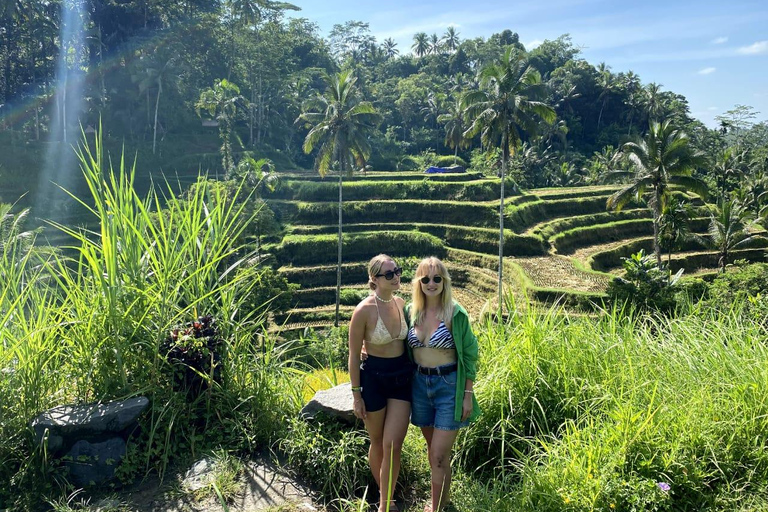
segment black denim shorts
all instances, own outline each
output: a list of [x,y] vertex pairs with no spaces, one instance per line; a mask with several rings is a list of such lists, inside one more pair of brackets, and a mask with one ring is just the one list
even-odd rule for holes
[[372,412],[383,409],[387,404],[387,400],[393,399],[411,402],[412,391],[413,365],[406,353],[394,358],[385,358],[368,355],[365,361],[360,364],[360,383],[363,388],[362,397],[367,411]]

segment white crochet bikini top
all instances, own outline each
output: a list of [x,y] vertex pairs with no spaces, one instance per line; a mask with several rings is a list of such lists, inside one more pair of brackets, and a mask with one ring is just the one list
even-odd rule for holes
[[404,316],[399,307],[397,307],[400,319],[400,328],[398,333],[394,338],[390,333],[381,318],[379,311],[378,300],[374,299],[376,304],[377,312],[377,321],[371,336],[367,342],[376,345],[382,345],[393,342],[392,341],[405,339],[408,331]]

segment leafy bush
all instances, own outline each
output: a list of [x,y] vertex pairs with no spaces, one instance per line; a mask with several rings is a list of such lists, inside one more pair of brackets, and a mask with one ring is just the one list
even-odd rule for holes
[[736,267],[723,274],[718,274],[710,285],[709,298],[706,302],[706,306],[725,311],[729,311],[737,305],[743,304],[750,313],[757,313],[758,318],[762,313],[761,322],[768,318],[768,300],[768,263],[760,263],[744,264]]
[[452,155],[444,155],[437,158],[434,165],[438,167],[446,167],[459,166],[467,168],[467,162],[463,158],[459,157],[455,157]]
[[671,311],[675,305],[675,285],[682,273],[672,276],[666,269],[657,267],[654,255],[646,255],[641,251],[624,260],[625,278],[615,278],[608,286],[607,293],[610,299],[619,305],[627,303],[632,304],[642,309],[649,309],[663,311]]

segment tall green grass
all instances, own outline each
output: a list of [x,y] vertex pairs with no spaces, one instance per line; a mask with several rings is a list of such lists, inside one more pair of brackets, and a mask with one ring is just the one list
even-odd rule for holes
[[[88,232],[57,225],[72,239],[67,251],[72,257],[45,253],[17,238],[5,236],[0,267],[0,316],[3,322],[0,343],[0,507],[32,507],[42,495],[68,489],[66,475],[49,456],[45,443],[37,445],[28,423],[36,414],[56,405],[118,399],[145,394],[151,405],[140,420],[141,432],[129,445],[129,455],[118,470],[124,479],[154,470],[162,475],[173,460],[193,456],[209,446],[252,450],[271,442],[280,430],[284,415],[295,413],[301,398],[286,347],[278,347],[262,327],[264,318],[243,308],[261,270],[250,262],[250,256],[237,243],[251,219],[242,213],[249,198],[241,186],[231,197],[202,180],[183,197],[149,195],[140,198],[133,186],[134,167],[120,159],[115,168],[105,159],[98,138],[93,149],[85,147],[78,153],[92,198],[77,198],[98,221],[99,231]],[[201,376],[207,386],[195,397],[174,388],[173,369],[161,347],[171,328],[205,314],[215,316],[222,340],[219,372]]]
[[640,318],[620,311],[608,311],[598,317],[571,316],[553,308],[543,313],[532,311],[504,325],[486,324],[481,335],[481,375],[475,388],[485,415],[461,437],[461,459],[465,468],[476,468],[508,486],[505,491],[513,498],[501,510],[731,510],[763,498],[768,472],[768,397],[768,352],[764,344],[765,325],[734,310],[727,313],[697,311],[677,319]]

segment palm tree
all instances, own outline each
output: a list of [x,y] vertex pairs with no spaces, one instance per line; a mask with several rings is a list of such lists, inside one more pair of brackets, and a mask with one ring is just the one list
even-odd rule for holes
[[355,79],[350,69],[331,76],[325,74],[326,91],[312,100],[303,113],[297,118],[297,122],[302,121],[311,129],[304,140],[303,149],[307,154],[319,147],[314,166],[322,177],[333,168],[337,169],[339,178],[338,185],[339,196],[338,205],[338,247],[335,327],[339,324],[342,248],[342,178],[344,174],[352,171],[355,167],[360,168],[365,166],[365,162],[370,155],[371,149],[367,136],[379,120],[379,116],[370,102],[361,101]]
[[460,97],[449,104],[447,112],[440,115],[437,119],[438,123],[445,124],[445,145],[455,150],[454,157],[454,163],[455,165],[459,149],[466,149],[471,141],[463,136],[466,129],[465,113]]
[[427,104],[419,110],[424,116],[424,121],[432,124],[432,127],[436,128],[438,120],[443,111],[443,107],[446,99],[444,93],[439,93],[429,92],[427,100]]
[[745,151],[739,152],[733,147],[725,149],[716,156],[714,169],[721,197],[725,197],[728,191],[730,179],[737,178],[742,173],[746,166],[747,155]]
[[238,104],[243,98],[237,85],[225,79],[215,81],[214,88],[208,88],[202,92],[195,107],[199,117],[204,110],[218,121],[220,136],[222,143],[220,151],[222,155],[222,165],[227,178],[234,169],[234,158],[231,143],[231,135]]
[[661,91],[662,85],[652,82],[647,85],[644,90],[645,94],[644,100],[649,123],[658,120],[662,115],[665,105],[665,101]]
[[693,235],[690,229],[690,222],[693,212],[690,206],[673,195],[671,195],[660,215],[660,242],[667,249],[668,255],[668,268],[670,264],[672,256],[674,250],[679,249],[682,243],[690,239]]
[[396,48],[397,44],[392,38],[388,38],[383,41],[382,48],[387,58],[393,58],[399,54],[399,50]]
[[617,83],[613,75],[610,71],[610,66],[606,66],[604,62],[598,66],[598,71],[599,75],[598,84],[601,90],[597,100],[601,102],[601,106],[597,124],[597,129],[599,132],[603,111],[611,95],[616,91]]
[[144,73],[139,75],[133,75],[131,80],[138,81],[139,90],[142,93],[153,87],[157,87],[157,92],[154,111],[153,134],[153,154],[156,154],[156,143],[158,120],[158,114],[161,95],[163,91],[163,85],[173,81],[178,78],[185,66],[178,64],[178,52],[177,45],[173,45],[172,52],[165,52],[166,54],[170,53],[174,56],[168,57],[156,56],[150,64],[144,69]]
[[763,236],[754,232],[756,225],[745,207],[736,200],[729,198],[721,198],[715,208],[711,211],[708,232],[709,238],[703,240],[707,245],[718,251],[718,267],[723,274],[731,252]]
[[436,55],[440,53],[442,49],[442,45],[440,39],[435,32],[429,37],[429,53]]
[[607,207],[618,211],[633,199],[640,199],[648,191],[652,192],[649,205],[653,212],[654,246],[657,263],[661,267],[661,255],[659,241],[659,220],[673,187],[694,192],[702,197],[707,196],[707,187],[703,181],[691,176],[693,170],[705,164],[705,160],[702,154],[694,150],[687,135],[666,120],[662,123],[653,122],[645,139],[625,143],[622,147],[622,151],[629,159],[632,169],[628,171],[614,170],[608,174],[608,178],[630,178],[629,184],[610,196],[607,202]]
[[514,47],[508,47],[499,60],[484,67],[479,74],[482,89],[465,94],[463,101],[468,117],[472,122],[464,135],[469,138],[481,133],[481,140],[486,147],[499,146],[502,151],[502,160],[499,217],[499,310],[502,314],[503,298],[504,184],[511,150],[520,143],[523,135],[537,131],[539,119],[550,124],[556,119],[554,108],[539,100],[545,96],[545,89],[538,71],[530,65],[524,54],[514,51]]
[[631,132],[633,118],[635,110],[640,106],[640,100],[639,91],[641,90],[640,77],[630,70],[623,77],[622,83],[627,93],[627,106],[629,107],[628,120],[628,129],[627,136],[629,136]]
[[421,32],[416,34],[415,34],[413,39],[414,41],[412,48],[417,57],[422,57],[428,53],[430,49],[430,46],[427,33]]
[[449,26],[446,32],[443,37],[443,43],[445,48],[452,52],[456,51],[458,47],[459,43],[459,35],[454,26]]

